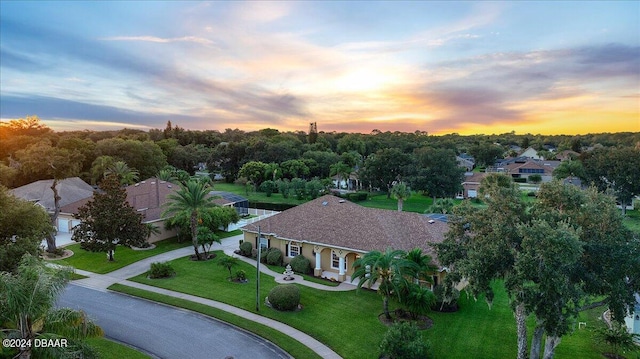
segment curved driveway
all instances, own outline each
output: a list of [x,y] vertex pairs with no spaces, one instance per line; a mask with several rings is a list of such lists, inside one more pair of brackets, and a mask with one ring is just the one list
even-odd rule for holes
[[191,312],[111,292],[106,292],[69,284],[58,300],[58,306],[83,310],[103,328],[106,336],[133,346],[159,358],[224,358],[231,357],[235,359],[250,358],[291,358],[288,354],[270,342],[222,322]]

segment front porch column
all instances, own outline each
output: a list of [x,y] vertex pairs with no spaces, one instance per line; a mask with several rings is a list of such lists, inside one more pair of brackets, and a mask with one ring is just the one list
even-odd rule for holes
[[319,277],[323,276],[322,275],[321,260],[321,255],[320,251],[316,251],[315,254],[315,263],[314,276]]
[[346,280],[345,269],[345,258],[341,256],[340,258],[339,256],[339,270],[338,281],[340,281],[342,282]]

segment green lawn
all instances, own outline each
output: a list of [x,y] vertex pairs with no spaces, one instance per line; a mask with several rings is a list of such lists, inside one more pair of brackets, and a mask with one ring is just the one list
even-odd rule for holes
[[[267,308],[261,303],[260,314],[285,323],[303,331],[329,346],[345,358],[373,358],[378,356],[378,345],[386,329],[376,318],[381,311],[382,298],[375,293],[366,290],[343,292],[330,292],[300,286],[303,308],[301,312],[283,313]],[[467,299],[463,292],[460,300],[461,310],[455,313],[430,313],[435,323],[432,328],[423,332],[423,337],[431,342],[435,358],[468,358],[471,352],[474,358],[507,358],[516,356],[516,342],[515,321],[502,285],[498,283],[494,288],[496,295],[493,307],[491,311],[483,300]],[[216,260],[205,262],[194,262],[182,257],[171,262],[178,275],[172,279],[151,280],[142,275],[135,277],[133,281],[217,300],[255,313],[255,268],[243,262],[236,268],[245,270],[249,279],[249,284],[235,284],[227,281],[228,272],[217,264],[217,260],[224,254],[218,251]],[[563,339],[557,350],[556,358],[601,358],[600,353],[607,349],[593,339],[593,329],[602,324],[597,318],[603,312],[601,307],[582,314],[580,321],[587,321],[587,328],[578,330]],[[261,274],[261,302],[276,284],[272,277]]]
[[86,341],[99,352],[99,357],[102,359],[119,359],[123,358],[134,359],[146,359],[150,358],[150,357],[134,349],[129,347],[110,340],[106,338],[91,338]]
[[[279,312],[264,306],[263,302],[270,289],[277,285],[270,276],[261,273],[260,314],[288,324],[307,333],[327,345],[346,358],[373,358],[378,356],[377,347],[386,327],[378,321],[377,315],[382,309],[382,299],[376,293],[368,291],[331,292],[300,286],[303,310],[299,312]],[[230,304],[248,311],[255,312],[256,300],[256,268],[242,261],[234,270],[246,270],[249,283],[239,284],[227,281],[228,273],[226,269],[216,264],[224,253],[216,252],[218,256],[213,260],[205,262],[194,262],[185,257],[170,262],[177,274],[174,278],[150,280],[144,274],[133,278],[134,281],[207,298]]]
[[624,219],[623,218],[623,222],[626,226],[628,228],[633,231],[638,235],[640,235],[640,210],[638,209],[637,209],[629,211],[629,210],[626,211],[626,215]]
[[[112,263],[108,261],[104,252],[91,252],[81,249],[79,244],[70,245],[65,248],[74,252],[73,256],[62,260],[52,261],[55,263],[72,266],[78,269],[89,271],[100,274],[104,274],[121,268],[143,259],[176,249],[192,245],[190,242],[186,242],[178,243],[175,237],[161,241],[155,243],[155,248],[148,250],[134,250],[126,247],[118,246],[115,252],[115,259]],[[222,232],[216,233],[222,238],[234,236],[241,234],[241,230],[236,230],[229,232]]]

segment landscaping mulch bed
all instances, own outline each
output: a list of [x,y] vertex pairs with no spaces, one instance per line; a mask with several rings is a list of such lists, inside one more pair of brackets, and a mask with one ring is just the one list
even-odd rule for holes
[[384,313],[379,314],[378,319],[379,317],[380,322],[387,326],[390,326],[395,323],[403,321],[406,322],[411,322],[415,323],[420,330],[425,330],[431,328],[433,325],[433,320],[427,316],[423,315],[417,316],[416,318],[412,318],[409,313],[401,309],[399,309],[390,313],[391,315],[391,319],[386,318]]
[[68,258],[74,255],[74,252],[70,250],[61,248],[58,250],[62,252],[60,253],[51,253],[44,251],[42,254],[42,258],[45,260],[59,260],[63,259]]
[[204,257],[203,254],[200,254],[200,259],[196,258],[195,254],[194,254],[190,256],[190,260],[195,261],[204,261],[211,260],[217,257],[215,253],[211,253]]

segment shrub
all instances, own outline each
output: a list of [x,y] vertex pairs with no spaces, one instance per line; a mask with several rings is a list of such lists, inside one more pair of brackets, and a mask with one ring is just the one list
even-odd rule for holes
[[428,358],[428,352],[430,348],[430,344],[423,341],[418,329],[415,324],[407,322],[400,322],[392,325],[385,334],[380,345],[381,357],[392,359],[417,359]]
[[279,249],[275,248],[271,248],[268,252],[266,259],[267,264],[272,265],[281,265],[282,263],[283,258],[283,254]]
[[537,195],[538,194],[534,191],[529,191],[527,194],[527,196],[532,197],[536,197]]
[[513,178],[513,181],[517,183],[525,183],[527,182],[527,178]]
[[457,311],[458,307],[457,303],[459,298],[460,294],[459,290],[438,284],[433,289],[433,293],[436,299],[436,303],[431,309],[442,312],[450,312]]
[[149,277],[153,279],[160,278],[167,278],[175,275],[175,271],[169,263],[163,262],[155,262],[150,265]]
[[246,257],[251,257],[252,253],[253,246],[252,243],[248,242],[244,242],[240,244],[240,254]]
[[346,198],[353,202],[357,202],[366,200],[368,196],[368,193],[366,192],[358,192],[354,193],[349,193]]
[[265,192],[267,197],[271,197],[272,193],[276,191],[277,190],[277,186],[275,182],[270,180],[265,180],[260,186],[260,191]]
[[235,272],[236,279],[243,281],[246,280],[246,272],[243,270],[239,270]]
[[293,271],[299,273],[303,274],[307,274],[310,272],[311,268],[311,264],[309,260],[310,259],[308,259],[302,255],[296,255],[290,262],[291,267]]
[[536,184],[541,182],[542,180],[542,176],[539,174],[532,174],[531,176],[530,174],[528,178],[529,182]]
[[289,311],[293,310],[297,308],[300,302],[300,292],[298,287],[289,283],[284,285],[279,285],[275,287],[269,292],[268,296],[268,300],[271,305],[274,309],[285,311]]

